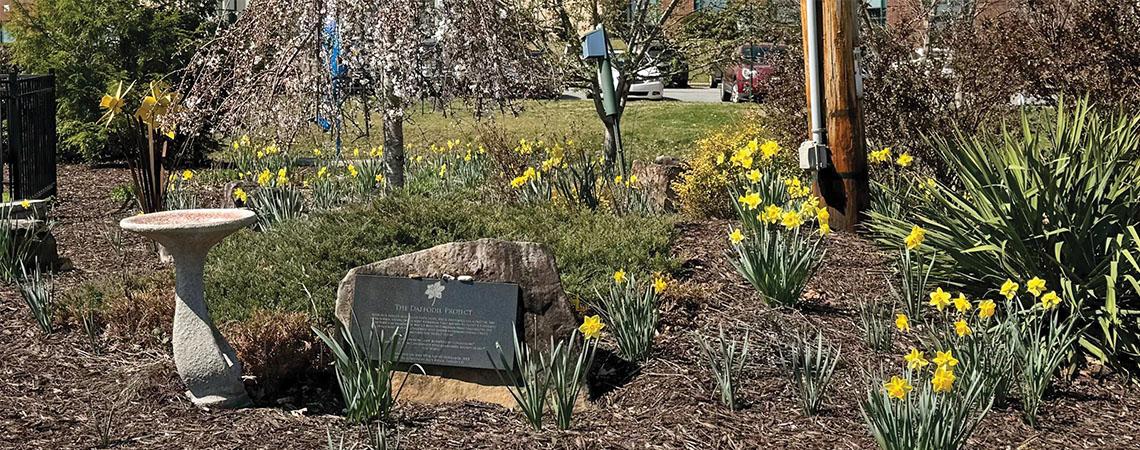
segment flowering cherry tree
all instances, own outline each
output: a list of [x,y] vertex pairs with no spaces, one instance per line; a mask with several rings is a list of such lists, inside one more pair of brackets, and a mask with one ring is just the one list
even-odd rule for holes
[[254,0],[235,23],[204,44],[189,64],[181,89],[186,98],[177,119],[181,130],[245,133],[275,140],[287,146],[297,143],[300,137],[315,129],[333,129],[344,122],[344,105],[376,104],[383,114],[385,180],[390,188],[404,185],[404,154],[403,123],[415,104],[446,110],[464,104],[477,115],[497,110],[516,112],[516,100],[552,90],[556,83],[555,71],[539,50],[544,39],[534,13],[521,5],[502,0]]

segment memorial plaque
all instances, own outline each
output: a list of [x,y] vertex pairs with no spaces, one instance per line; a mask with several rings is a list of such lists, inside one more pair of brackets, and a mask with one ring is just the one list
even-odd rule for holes
[[[517,326],[521,327],[520,288],[517,284],[476,282],[422,278],[405,278],[358,274],[355,281],[352,332],[359,343],[368,342],[370,325],[375,329],[374,340],[382,330],[386,339],[398,328],[407,341],[399,362],[405,363],[485,369],[494,369],[491,358],[499,363],[499,352],[495,343],[500,344],[504,353],[512,362],[514,357],[514,335]],[[373,358],[379,350],[373,349]]]

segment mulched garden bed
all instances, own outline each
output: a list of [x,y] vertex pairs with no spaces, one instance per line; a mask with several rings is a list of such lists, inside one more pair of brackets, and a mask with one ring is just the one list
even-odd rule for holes
[[[392,420],[405,448],[837,448],[874,448],[874,444],[864,426],[858,406],[865,393],[864,368],[896,370],[906,343],[897,341],[894,354],[872,353],[861,340],[856,304],[888,296],[889,257],[860,236],[839,233],[827,238],[828,260],[807,291],[808,305],[800,311],[763,308],[754,291],[737,276],[726,258],[728,222],[679,223],[674,255],[684,263],[663,306],[662,325],[653,357],[639,369],[607,361],[593,407],[576,414],[574,431],[531,431],[516,412],[484,404],[435,406],[403,405]],[[326,372],[259,407],[236,411],[202,411],[186,400],[167,347],[149,348],[106,338],[102,354],[93,354],[82,330],[66,329],[45,338],[35,326],[18,294],[9,286],[0,291],[0,448],[89,448],[97,444],[95,425],[113,410],[112,446],[116,448],[325,448],[329,435],[349,447],[365,440],[369,431],[338,416],[339,394]],[[1140,448],[1140,395],[1117,378],[1095,379],[1083,374],[1071,383],[1064,383],[1043,408],[1039,430],[1023,424],[1014,406],[992,410],[970,442],[976,448]],[[91,169],[81,166],[62,166],[56,232],[62,254],[71,260],[72,269],[59,275],[60,289],[120,270],[104,227],[131,213],[109,198],[113,187],[129,182],[125,169]],[[779,363],[777,346],[786,333],[818,328],[844,351],[825,409],[819,417],[805,417],[799,412],[797,396]],[[714,400],[710,379],[700,361],[693,332],[716,333],[720,327],[738,337],[748,332],[754,345],[754,357],[742,385],[743,409],[730,412]],[[140,272],[163,270],[141,239],[125,234],[129,270]]]

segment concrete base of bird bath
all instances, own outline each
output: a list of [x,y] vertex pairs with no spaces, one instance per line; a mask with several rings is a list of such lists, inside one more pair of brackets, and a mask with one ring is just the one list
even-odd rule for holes
[[196,209],[169,211],[124,218],[119,225],[124,229],[148,237],[166,248],[173,257],[176,275],[175,310],[173,322],[173,354],[177,370],[188,389],[187,394],[194,404],[201,407],[238,408],[252,404],[243,385],[241,365],[232,347],[221,335],[211,319],[204,297],[203,269],[208,250],[234,232],[255,222],[257,218],[252,211],[241,209]]

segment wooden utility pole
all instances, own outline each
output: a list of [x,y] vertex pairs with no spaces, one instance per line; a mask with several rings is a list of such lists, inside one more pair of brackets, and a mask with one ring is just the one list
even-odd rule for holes
[[[861,94],[857,92],[855,47],[858,33],[856,18],[862,3],[858,0],[801,0],[801,10],[806,31],[807,20],[807,1],[818,1],[820,5],[822,44],[821,76],[823,85],[827,142],[830,152],[830,167],[819,170],[814,190],[821,200],[830,210],[830,224],[833,229],[853,230],[869,201],[869,186]],[[811,71],[810,62],[805,59],[805,68]],[[808,41],[805,31],[805,55]],[[812,86],[808,83],[809,101]]]

